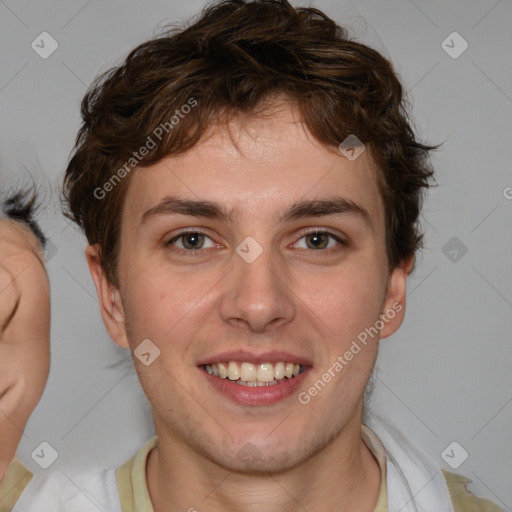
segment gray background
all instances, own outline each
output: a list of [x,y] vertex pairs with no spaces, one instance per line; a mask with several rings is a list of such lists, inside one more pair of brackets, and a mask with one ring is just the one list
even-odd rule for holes
[[[512,508],[512,403],[512,271],[511,189],[512,133],[511,2],[506,0],[461,1],[363,0],[353,3],[331,0],[316,0],[312,4],[351,29],[351,35],[381,51],[392,60],[408,91],[419,136],[432,143],[446,141],[434,158],[439,186],[430,192],[421,220],[426,232],[426,247],[409,282],[406,322],[395,336],[382,342],[373,403],[397,424],[442,466],[448,468],[440,453],[454,440],[470,454],[457,471],[473,479],[470,489],[499,503],[506,511]],[[126,354],[110,341],[101,321],[94,287],[83,256],[86,240],[60,215],[57,190],[79,125],[79,103],[88,85],[97,74],[120,62],[129,49],[151,36],[162,23],[182,21],[202,7],[203,1],[28,1],[0,0],[1,67],[0,72],[0,147],[2,178],[12,183],[26,178],[25,167],[50,190],[40,222],[51,240],[48,265],[52,288],[52,365],[48,386],[27,427],[19,451],[19,458],[34,471],[40,470],[29,455],[43,441],[49,442],[59,453],[54,469],[71,461],[84,464],[119,465],[153,434],[150,412]],[[58,48],[47,60],[40,57],[30,45],[45,30],[58,42]],[[455,30],[470,44],[458,58],[450,57],[440,44]],[[459,50],[460,41],[447,42]],[[461,257],[461,243],[468,251]]]

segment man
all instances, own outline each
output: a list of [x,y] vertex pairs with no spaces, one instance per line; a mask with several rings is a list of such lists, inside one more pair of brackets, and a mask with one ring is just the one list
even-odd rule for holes
[[44,264],[44,254],[45,238],[34,219],[36,195],[25,190],[8,196],[0,207],[0,441],[0,511],[10,510],[33,476],[14,456],[19,442],[30,415],[41,397],[47,380],[49,368],[49,346],[50,312],[49,283]]
[[393,436],[378,435],[362,423],[364,395],[377,355],[379,340],[397,332],[405,313],[406,282],[422,239],[417,224],[423,193],[434,173],[428,163],[429,146],[417,141],[408,122],[400,84],[389,62],[374,50],[348,39],[345,31],[317,9],[294,9],[288,2],[227,0],[212,4],[189,28],[175,29],[134,49],[122,65],[101,76],[82,102],[83,124],[64,180],[67,215],[83,229],[89,242],[85,255],[97,289],[103,320],[112,340],[130,351],[142,386],[152,406],[156,436],[122,467],[97,474],[62,491],[60,505],[64,510],[153,511],[299,511],[499,511],[490,501],[474,497],[465,488],[468,479],[446,472],[393,444]]

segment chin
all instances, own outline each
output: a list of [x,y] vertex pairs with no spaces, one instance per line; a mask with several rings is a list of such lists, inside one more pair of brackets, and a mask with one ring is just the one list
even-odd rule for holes
[[303,463],[304,458],[307,458],[306,454],[294,450],[289,447],[283,447],[277,452],[274,447],[262,450],[256,445],[250,442],[247,442],[236,451],[231,453],[226,457],[222,457],[222,460],[216,460],[219,454],[211,454],[215,459],[214,461],[225,469],[232,472],[243,474],[266,474],[270,473],[275,474],[290,470]]

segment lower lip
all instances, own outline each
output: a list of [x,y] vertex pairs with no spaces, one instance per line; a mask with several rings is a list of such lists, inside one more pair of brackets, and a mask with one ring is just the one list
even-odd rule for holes
[[270,386],[265,386],[249,387],[240,385],[226,378],[221,378],[208,374],[204,369],[200,368],[205,377],[212,386],[219,392],[236,403],[241,405],[260,406],[273,404],[291,395],[301,385],[305,378],[311,367],[307,367],[302,373],[295,377],[290,379],[286,378],[277,384]]

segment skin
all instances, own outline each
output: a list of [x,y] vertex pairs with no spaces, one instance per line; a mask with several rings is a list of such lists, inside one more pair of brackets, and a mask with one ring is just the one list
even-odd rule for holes
[[[224,351],[244,349],[257,353],[279,349],[310,358],[314,365],[299,391],[307,390],[349,347],[359,333],[379,320],[379,314],[399,303],[403,309],[381,329],[380,338],[388,337],[400,327],[405,310],[406,279],[413,262],[408,260],[388,273],[385,245],[384,210],[368,150],[353,162],[315,140],[300,122],[293,104],[276,100],[260,118],[239,116],[227,126],[212,127],[210,135],[188,152],[164,159],[153,166],[133,171],[123,209],[119,263],[120,288],[113,287],[101,268],[96,245],[87,247],[86,256],[99,296],[103,319],[110,334],[118,345],[132,350],[149,337],[162,353],[149,367],[133,358],[139,378],[152,406],[158,445],[150,454],[146,470],[149,492],[155,511],[175,510],[242,511],[317,511],[334,510],[373,511],[377,501],[381,478],[379,466],[362,440],[360,434],[364,391],[377,355],[378,341],[375,337],[307,406],[298,402],[296,393],[274,404],[254,407],[237,405],[216,391],[196,366],[200,360]],[[335,193],[353,201],[369,211],[371,226],[355,215],[332,215],[277,223],[276,216],[298,200],[329,198]],[[231,222],[176,214],[155,216],[141,225],[142,214],[168,196],[214,201],[240,212]],[[248,235],[257,240],[264,252],[249,265],[234,250]],[[184,238],[171,241],[186,227],[206,234],[201,251],[188,249]],[[344,247],[330,237],[321,240],[328,247],[317,249],[302,231],[327,231],[348,241]],[[252,464],[240,459],[239,453],[250,442],[259,452]]]
[[14,457],[17,447],[30,415],[42,396],[48,376],[50,360],[49,344],[50,334],[50,293],[48,277],[44,266],[42,249],[36,237],[26,225],[7,219],[1,219],[0,224],[0,482],[4,478],[9,464]]

